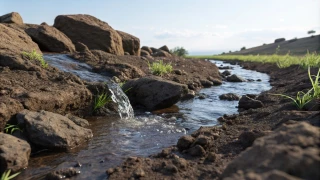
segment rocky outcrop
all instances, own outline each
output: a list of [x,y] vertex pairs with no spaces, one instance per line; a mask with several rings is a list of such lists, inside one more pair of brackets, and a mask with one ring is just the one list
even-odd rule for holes
[[240,99],[240,95],[239,97],[237,94],[231,93],[226,93],[228,94],[223,94],[219,96],[219,99],[222,100],[235,101]]
[[150,56],[150,53],[148,51],[141,49],[140,55],[143,56]]
[[265,136],[256,140],[252,146],[242,153],[228,165],[222,175],[223,178],[234,177],[239,173],[244,174],[251,172],[252,173],[262,174],[274,171],[275,170],[282,172],[284,174],[289,174],[298,178],[307,179],[320,179],[320,173],[319,169],[320,163],[319,150],[320,138],[320,129],[304,122],[288,125],[284,125],[276,130],[268,136]]
[[141,49],[141,50],[145,50],[146,51],[150,54],[152,54],[153,53],[150,47],[146,46],[142,46]]
[[170,52],[169,48],[165,45],[159,48],[159,49],[164,51],[168,53],[170,53]]
[[75,51],[75,47],[71,40],[64,34],[55,28],[47,25],[42,25],[35,28],[36,27],[28,28],[25,30],[27,34],[31,37],[33,41],[37,43],[42,51],[55,52],[60,53],[64,52],[71,53]]
[[233,74],[233,75],[227,77],[227,81],[232,82],[245,82],[247,81],[243,78],[237,75]]
[[187,86],[171,81],[165,80],[159,77],[153,76],[144,77],[139,79],[129,80],[125,85],[124,83],[123,89],[131,89],[127,93],[130,100],[131,104],[137,104],[141,105],[145,107],[149,110],[154,110],[159,109],[166,108],[171,106],[179,101],[181,97],[187,93]]
[[30,52],[34,49],[37,53],[42,54],[37,44],[33,42],[31,38],[22,30],[14,29],[6,26],[2,24],[0,24],[0,37],[1,41],[0,46],[0,66],[6,66],[10,67],[10,69],[33,70],[38,68],[40,67],[36,67],[35,62],[29,60],[23,59],[21,55],[23,51],[24,52]]
[[90,49],[100,50],[105,51],[112,54],[119,55],[124,55],[122,40],[119,34],[110,26],[106,23],[94,17],[89,15],[78,14],[76,15],[60,15],[56,17],[54,23],[54,27],[58,29],[70,38],[74,44],[80,42],[86,45]]
[[241,109],[246,109],[244,110],[251,109],[255,109],[263,107],[264,105],[260,100],[256,100],[256,96],[249,95],[245,95],[241,97],[239,101],[239,105],[238,108]]
[[15,12],[13,12],[0,16],[0,23],[8,23],[23,24],[23,20],[19,13]]
[[117,33],[121,36],[122,40],[122,44],[123,46],[124,52],[128,52],[131,55],[140,56],[140,39],[130,34],[117,30]]
[[91,130],[81,127],[76,124],[71,120],[65,116],[58,114],[46,111],[35,112],[27,110],[23,110],[23,111],[17,114],[17,117],[19,124],[23,124],[29,140],[32,143],[37,146],[52,149],[68,149],[77,146],[83,142],[93,137]]
[[158,51],[153,53],[152,56],[155,57],[172,57],[170,53],[167,52],[162,50],[158,50]]
[[31,152],[31,148],[29,144],[25,141],[21,139],[19,139],[11,135],[3,133],[0,132],[0,174],[1,174],[8,169],[10,169],[14,172],[17,172],[27,167],[29,158]]
[[277,43],[285,41],[285,38],[277,38],[279,39],[275,39],[274,43]]

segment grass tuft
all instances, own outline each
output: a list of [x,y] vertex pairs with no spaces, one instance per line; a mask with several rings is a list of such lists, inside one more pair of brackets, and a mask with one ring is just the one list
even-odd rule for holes
[[11,171],[9,168],[9,170],[3,173],[1,177],[1,180],[10,180],[14,178],[20,174],[20,172],[14,174],[10,176]]
[[170,73],[173,69],[170,63],[167,64],[162,61],[164,60],[161,60],[154,62],[151,64],[148,62],[149,69],[151,70],[152,74],[159,76],[161,76],[165,74]]
[[6,124],[6,125],[4,129],[5,133],[6,133],[10,134],[8,133],[13,134],[13,132],[17,130],[23,132],[23,128],[22,130],[18,125]]
[[32,50],[31,52],[22,52],[22,55],[28,59],[30,60],[34,60],[39,61],[41,65],[43,68],[47,68],[48,66],[47,62],[44,60],[42,55],[36,52],[36,50]]
[[96,96],[94,103],[94,108],[93,110],[95,111],[102,107],[104,107],[108,102],[112,101],[111,97],[112,96],[108,95],[109,94],[104,92]]

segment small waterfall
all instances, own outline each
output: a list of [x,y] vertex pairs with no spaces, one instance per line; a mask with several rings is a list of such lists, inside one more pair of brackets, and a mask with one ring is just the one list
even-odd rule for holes
[[72,73],[78,76],[82,79],[91,82],[106,82],[111,93],[111,97],[114,102],[117,103],[119,116],[122,118],[133,118],[134,114],[133,109],[130,103],[128,98],[119,86],[119,85],[112,81],[109,77],[96,73],[92,72],[92,69],[88,64],[79,62],[71,58],[67,55],[61,54],[45,54],[43,57],[50,65],[55,67],[61,70],[61,71],[68,72]]

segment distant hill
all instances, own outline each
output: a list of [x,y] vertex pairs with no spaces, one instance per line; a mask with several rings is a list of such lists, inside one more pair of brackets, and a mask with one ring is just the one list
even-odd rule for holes
[[259,46],[239,51],[230,53],[226,53],[229,55],[247,55],[251,54],[255,55],[258,54],[263,55],[267,55],[274,54],[275,53],[278,46],[280,46],[280,51],[279,49],[278,54],[287,54],[289,50],[291,55],[302,55],[306,54],[309,49],[309,52],[315,52],[315,50],[318,54],[320,51],[320,35],[315,35],[317,36],[308,37],[297,39],[293,39],[280,42],[276,43],[266,44]]

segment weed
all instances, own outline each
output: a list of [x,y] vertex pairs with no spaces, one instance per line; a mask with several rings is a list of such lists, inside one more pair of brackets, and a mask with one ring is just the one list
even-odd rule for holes
[[4,172],[1,177],[1,180],[10,180],[14,178],[20,174],[20,172],[14,174],[10,176],[11,170],[7,170],[9,171]]
[[42,55],[36,52],[36,50],[32,50],[31,52],[22,52],[22,55],[28,59],[30,60],[34,60],[39,61],[41,65],[43,68],[47,68],[48,66],[47,62],[44,60]]
[[22,132],[23,132],[23,129],[22,129],[17,125],[6,124],[5,128],[4,129],[5,133],[9,133],[10,131],[10,134],[13,134],[14,131],[18,130]]
[[100,108],[104,106],[109,102],[112,101],[111,97],[112,96],[108,95],[109,94],[104,92],[96,96],[94,103],[94,108],[93,110],[95,111]]
[[[315,98],[320,98],[320,86],[319,82],[320,72],[320,67],[317,74],[318,75],[311,75],[310,71],[310,67],[308,67],[308,74],[310,81],[312,85],[312,89],[311,89],[313,92],[312,97]],[[312,76],[316,77],[315,78],[315,80],[313,80]]]
[[170,63],[167,64],[163,63],[163,60],[159,60],[159,61],[154,62],[151,64],[148,62],[149,69],[151,70],[152,74],[156,75],[161,76],[165,74],[170,73],[173,69]]

